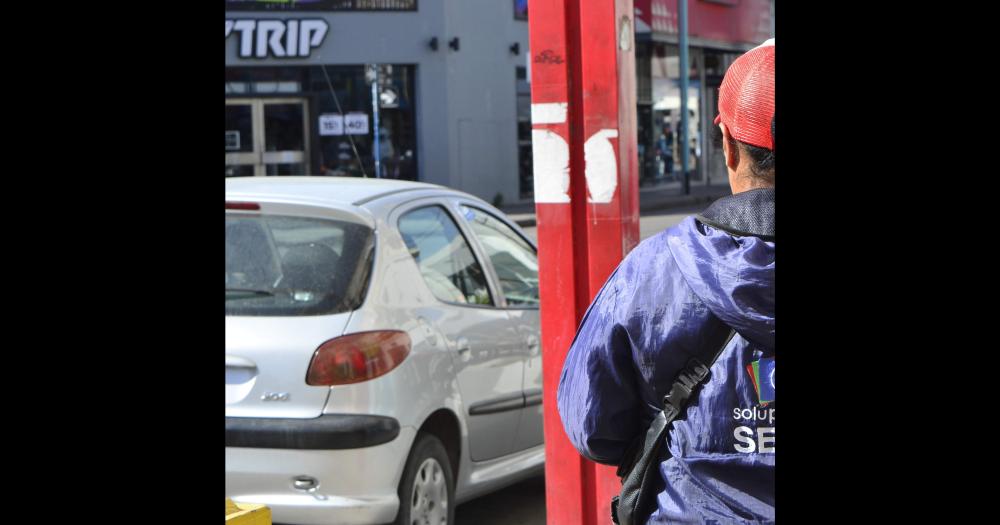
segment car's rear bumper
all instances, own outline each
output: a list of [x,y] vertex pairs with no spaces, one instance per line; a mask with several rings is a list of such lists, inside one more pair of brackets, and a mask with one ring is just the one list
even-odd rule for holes
[[400,429],[398,421],[392,417],[358,414],[329,414],[310,419],[280,418],[248,418],[226,417],[226,447],[316,450],[355,449],[375,446],[390,442],[398,436]]
[[[399,504],[397,489],[405,462],[417,430],[408,426],[399,428],[397,437],[388,443],[362,448],[331,450],[316,450],[226,447],[226,496],[238,502],[265,504],[270,508],[274,523],[317,524],[367,524],[392,522],[395,518]],[[320,483],[312,494],[292,487],[292,478],[303,475],[314,477]]]

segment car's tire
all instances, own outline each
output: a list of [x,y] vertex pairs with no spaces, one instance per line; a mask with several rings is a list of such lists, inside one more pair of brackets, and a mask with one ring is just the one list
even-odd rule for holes
[[453,474],[446,450],[438,438],[430,434],[419,432],[408,457],[398,489],[400,505],[395,525],[450,525],[454,523],[455,506]]

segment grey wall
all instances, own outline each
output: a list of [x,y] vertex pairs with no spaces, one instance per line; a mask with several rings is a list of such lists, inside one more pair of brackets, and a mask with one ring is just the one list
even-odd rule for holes
[[[450,129],[455,147],[451,152],[452,173],[457,175],[456,185],[491,201],[498,192],[507,203],[519,201],[515,67],[524,66],[528,40],[527,22],[514,20],[513,2],[509,0],[445,0],[449,8],[447,21],[450,34],[460,36],[461,48],[458,53],[451,53],[448,64],[449,102],[454,124]],[[512,55],[508,48],[514,41],[520,44],[520,55]]]
[[[420,180],[461,189],[490,201],[500,192],[507,203],[518,201],[518,176],[515,75],[515,66],[524,66],[528,39],[527,22],[513,19],[513,0],[419,0],[418,12],[314,12],[276,13],[227,12],[227,18],[326,18],[330,29],[321,47],[313,50],[309,59],[241,59],[237,57],[238,36],[234,34],[226,42],[226,65],[294,66],[299,65],[340,65],[374,63],[417,64],[416,92],[417,98],[416,111]],[[448,41],[457,36],[460,40],[460,49],[457,53],[448,47]],[[435,35],[439,40],[439,49],[435,53],[426,44]],[[513,42],[520,42],[520,55],[513,56],[508,49]]]

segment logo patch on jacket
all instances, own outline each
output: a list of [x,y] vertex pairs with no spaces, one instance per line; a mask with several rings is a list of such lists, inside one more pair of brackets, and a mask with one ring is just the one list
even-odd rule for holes
[[764,407],[775,400],[775,359],[773,358],[763,358],[753,362],[747,366],[747,370],[757,394],[760,406]]
[[745,408],[733,407],[733,419],[739,424],[733,429],[734,447],[736,452],[745,453],[751,453],[774,454],[775,428],[774,424],[775,410],[773,405],[775,398],[775,357],[757,359],[746,366],[746,370],[754,387],[758,405]]

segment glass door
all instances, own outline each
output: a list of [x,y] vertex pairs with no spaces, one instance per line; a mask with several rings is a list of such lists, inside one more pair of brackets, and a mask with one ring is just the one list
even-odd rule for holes
[[307,101],[300,98],[277,98],[273,99],[230,99],[226,101],[226,176],[305,175],[308,152]]
[[262,99],[260,103],[260,115],[263,131],[263,142],[262,163],[264,167],[264,175],[306,175],[308,130],[306,124],[306,101],[302,99]]

